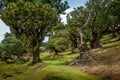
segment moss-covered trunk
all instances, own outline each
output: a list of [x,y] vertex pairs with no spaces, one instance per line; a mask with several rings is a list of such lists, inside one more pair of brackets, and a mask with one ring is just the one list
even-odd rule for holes
[[29,65],[33,65],[37,63],[42,62],[39,55],[41,53],[37,52],[33,52],[32,54],[31,52],[29,63]]
[[29,50],[30,54],[29,65],[33,65],[37,63],[42,62],[40,58],[40,47],[38,43],[37,45],[32,48]]

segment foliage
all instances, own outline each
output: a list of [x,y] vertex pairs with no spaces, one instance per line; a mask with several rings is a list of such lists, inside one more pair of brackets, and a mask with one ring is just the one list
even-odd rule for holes
[[[33,2],[37,2],[45,4],[50,4],[54,11],[59,15],[59,14],[63,14],[65,10],[69,8],[68,3],[67,1],[61,2],[61,0],[22,0],[22,1]],[[21,1],[20,0],[0,0],[0,10],[1,12],[5,10],[3,9],[11,2],[15,2],[16,4],[17,1]]]
[[26,49],[23,44],[22,41],[21,41],[17,39],[16,39],[14,35],[10,33],[6,33],[4,39],[3,38],[1,45],[0,43],[0,47],[1,51],[0,49],[1,53],[1,57],[3,58],[8,57],[8,58],[12,58],[12,55],[17,56],[19,58],[24,54],[26,53]]
[[[90,10],[90,8],[93,9],[92,14],[92,18],[89,26],[91,30],[91,39],[90,44],[91,48],[101,47],[100,46],[100,41],[99,41],[103,35],[109,32],[111,31],[108,30],[111,30],[112,33],[113,30],[113,33],[115,29],[115,31],[119,30],[119,25],[120,23],[118,21],[120,20],[118,19],[119,17],[118,15],[110,14],[114,12],[113,8],[119,9],[119,6],[115,5],[117,6],[112,7],[114,6],[111,5],[115,4],[113,3],[117,1],[113,0],[109,0],[105,1],[101,0],[101,1],[94,0],[90,0],[86,5],[88,10]],[[118,3],[117,4],[120,2],[118,0]],[[117,9],[116,12],[118,12]]]
[[[7,7],[5,12],[4,12],[2,16],[3,16],[3,20],[10,26],[12,26],[12,30],[15,30],[12,32],[16,33],[14,32],[18,32],[18,34],[20,34],[24,32],[22,31],[27,29],[24,29],[29,27],[30,29],[33,26],[34,28],[34,30],[40,29],[39,30],[35,32],[40,32],[41,28],[45,28],[49,26],[50,25],[50,21],[54,21],[53,20],[52,18],[55,17],[55,16],[51,9],[50,5],[46,4],[47,5],[41,6],[43,5],[39,3],[25,2],[19,2],[17,3],[10,3]],[[48,20],[49,20],[49,21],[45,21]],[[26,33],[28,33],[27,31]],[[18,22],[15,22],[16,21]],[[32,26],[31,25],[32,23]],[[17,33],[16,34],[17,36]]]
[[40,60],[41,59],[37,58],[38,56],[39,58],[40,47],[42,42],[43,41],[46,34],[53,25],[53,23],[56,23],[56,15],[53,10],[49,4],[43,4],[38,2],[32,3],[34,2],[29,2],[19,1],[15,3],[9,3],[6,8],[2,15],[2,19],[10,28],[12,33],[15,34],[16,37],[23,41],[26,47],[28,52],[32,55],[31,58],[32,59],[32,57],[35,57],[33,60],[34,61],[30,63],[33,64],[34,64],[40,61]]
[[65,10],[69,8],[68,2],[66,1],[62,2],[62,0],[41,0],[39,1],[45,4],[48,3],[46,4],[50,4],[53,9],[58,15],[63,14]]
[[[80,7],[74,8],[74,10],[67,15],[67,24],[68,22],[67,27],[68,31],[76,36],[76,38],[80,38],[79,32],[79,28],[84,24],[87,17],[88,11],[87,9],[81,6]],[[84,31],[85,37],[84,35],[86,41],[89,37],[90,29],[88,28],[84,29],[87,31]]]
[[[30,52],[32,56],[31,55],[32,64],[39,62],[40,60],[39,56],[41,44],[44,39],[44,38],[48,32],[52,30],[51,28],[59,21],[60,21],[59,16],[59,14],[63,13],[68,7],[69,7],[67,2],[62,3],[61,0],[54,1],[52,0],[46,0],[48,1],[42,0],[34,0],[36,1],[30,0],[31,1],[27,0],[11,1],[7,0],[7,1],[2,0],[3,4],[0,4],[4,6],[5,10],[2,11],[2,19],[10,28],[12,33],[15,34],[16,37],[23,41],[28,50],[29,54]],[[0,9],[2,7],[1,5]]]
[[59,52],[66,50],[68,47],[70,42],[68,37],[67,36],[68,32],[65,30],[59,30],[55,32],[54,35],[50,36],[50,38],[48,42],[46,44],[47,49],[49,49],[57,54]]
[[119,8],[118,3],[119,5],[120,1],[116,0],[106,0],[108,1],[100,0],[89,0],[88,2],[87,0],[86,7],[82,7],[82,6],[75,8],[74,9],[72,12],[69,13],[67,17],[68,27],[69,32],[73,33],[73,32],[75,33],[76,32],[78,36],[80,36],[79,33],[79,28],[86,22],[89,13],[91,10],[91,18],[89,24],[88,23],[87,28],[84,29],[84,38],[85,40],[89,40],[90,44],[90,47],[93,48],[101,47],[100,43],[100,39],[101,39],[103,35],[113,32],[118,32],[118,34],[120,30],[119,23],[120,25],[119,20],[119,13],[118,13],[120,9]]
[[[77,47],[78,49],[81,41],[80,30],[80,29],[82,26],[82,24],[83,26],[87,18],[88,10],[85,8],[81,6],[80,7],[74,8],[74,10],[67,15],[67,23],[69,24],[65,25],[68,27],[66,27],[69,33],[69,37],[71,42],[71,45],[72,53],[77,52],[75,51]],[[90,35],[90,28],[85,28],[84,31],[84,41],[88,42],[86,41],[88,41],[90,37],[89,33]],[[79,50],[80,52],[80,49]]]

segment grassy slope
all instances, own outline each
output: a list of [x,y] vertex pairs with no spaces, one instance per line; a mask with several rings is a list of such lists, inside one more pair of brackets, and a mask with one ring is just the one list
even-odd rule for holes
[[111,38],[111,37],[110,35],[106,35],[108,36],[104,36],[101,40],[101,43],[103,48],[101,49],[99,48],[91,50],[98,53],[99,53],[99,57],[98,55],[95,60],[96,60],[97,63],[91,62],[90,62],[86,65],[82,65],[81,67],[77,67],[81,70],[90,74],[99,76],[101,79],[102,80],[120,80],[120,41],[116,41],[119,39],[117,38]]
[[[52,54],[48,54],[47,52],[43,54],[41,54],[41,58],[42,58],[44,64],[37,64],[33,66],[26,66],[26,64],[7,64],[3,62],[0,62],[0,80],[97,80],[97,78],[93,76],[87,74],[80,71],[81,70],[77,68],[79,67],[68,66],[66,65],[67,63],[68,62],[72,60],[72,58],[73,58],[79,55],[78,53],[72,54],[71,55],[69,51],[67,52],[60,53],[60,55],[59,56],[53,57],[53,55]],[[109,60],[113,58],[113,55],[112,56],[111,58],[111,54],[108,53],[109,52],[111,53],[112,52],[112,54],[114,54],[114,52],[113,50],[111,51],[108,51],[111,48],[115,49],[115,47],[119,47],[120,45],[120,41],[115,42],[113,41],[117,39],[109,39],[109,37],[106,37],[101,40],[102,41],[101,45],[102,43],[104,50],[106,54],[104,55],[110,58]],[[108,39],[110,43],[108,44],[104,43],[104,41],[108,41]],[[99,49],[95,49],[95,51],[99,51]],[[87,68],[89,69],[88,71],[93,68]],[[117,54],[115,54],[115,55],[119,55]],[[107,60],[106,61],[108,64]],[[113,62],[112,60],[111,62]],[[93,69],[92,71],[94,71]],[[107,49],[107,52],[106,51]]]
[[82,72],[79,70],[75,68],[77,67],[68,66],[66,65],[66,61],[68,61],[72,60],[72,57],[75,57],[80,54],[74,53],[76,54],[71,54],[68,52],[64,53],[60,53],[62,54],[60,56],[52,57],[54,56],[49,54],[45,53],[47,54],[42,54],[42,59],[44,63],[45,64],[37,64],[33,66],[29,67],[31,66],[26,66],[26,64],[7,64],[3,62],[0,62],[0,80],[97,80],[97,78],[95,77]]
[[20,77],[17,78],[20,80],[96,80],[94,77],[86,74],[78,71],[73,68],[66,66],[59,66],[52,65],[48,66],[42,69],[42,70],[37,69],[33,72],[32,70],[32,73],[27,75],[28,76],[24,76],[24,75]]

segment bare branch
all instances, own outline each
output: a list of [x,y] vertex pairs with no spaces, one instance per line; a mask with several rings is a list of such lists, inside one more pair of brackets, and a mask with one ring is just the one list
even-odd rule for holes
[[89,23],[92,17],[93,8],[92,8],[89,13],[88,15],[88,19],[87,17],[85,24],[81,27],[80,26],[79,32],[81,40],[82,43],[83,41],[84,32],[83,34],[83,28],[87,27],[87,26]]

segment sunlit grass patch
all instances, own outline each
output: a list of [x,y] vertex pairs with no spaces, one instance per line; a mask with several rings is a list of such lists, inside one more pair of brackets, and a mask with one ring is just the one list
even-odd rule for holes
[[72,61],[73,59],[74,58],[78,56],[79,54],[80,53],[75,53],[71,54],[70,51],[66,51],[68,52],[62,52],[58,54],[60,55],[54,56],[52,54],[48,53],[44,54],[47,56],[42,55],[44,56],[41,56],[41,60],[42,59],[44,63],[48,64],[57,65],[66,65],[66,63]]
[[120,41],[116,41],[116,42],[103,45],[104,50],[105,49],[107,48],[111,48],[115,47],[120,46]]

